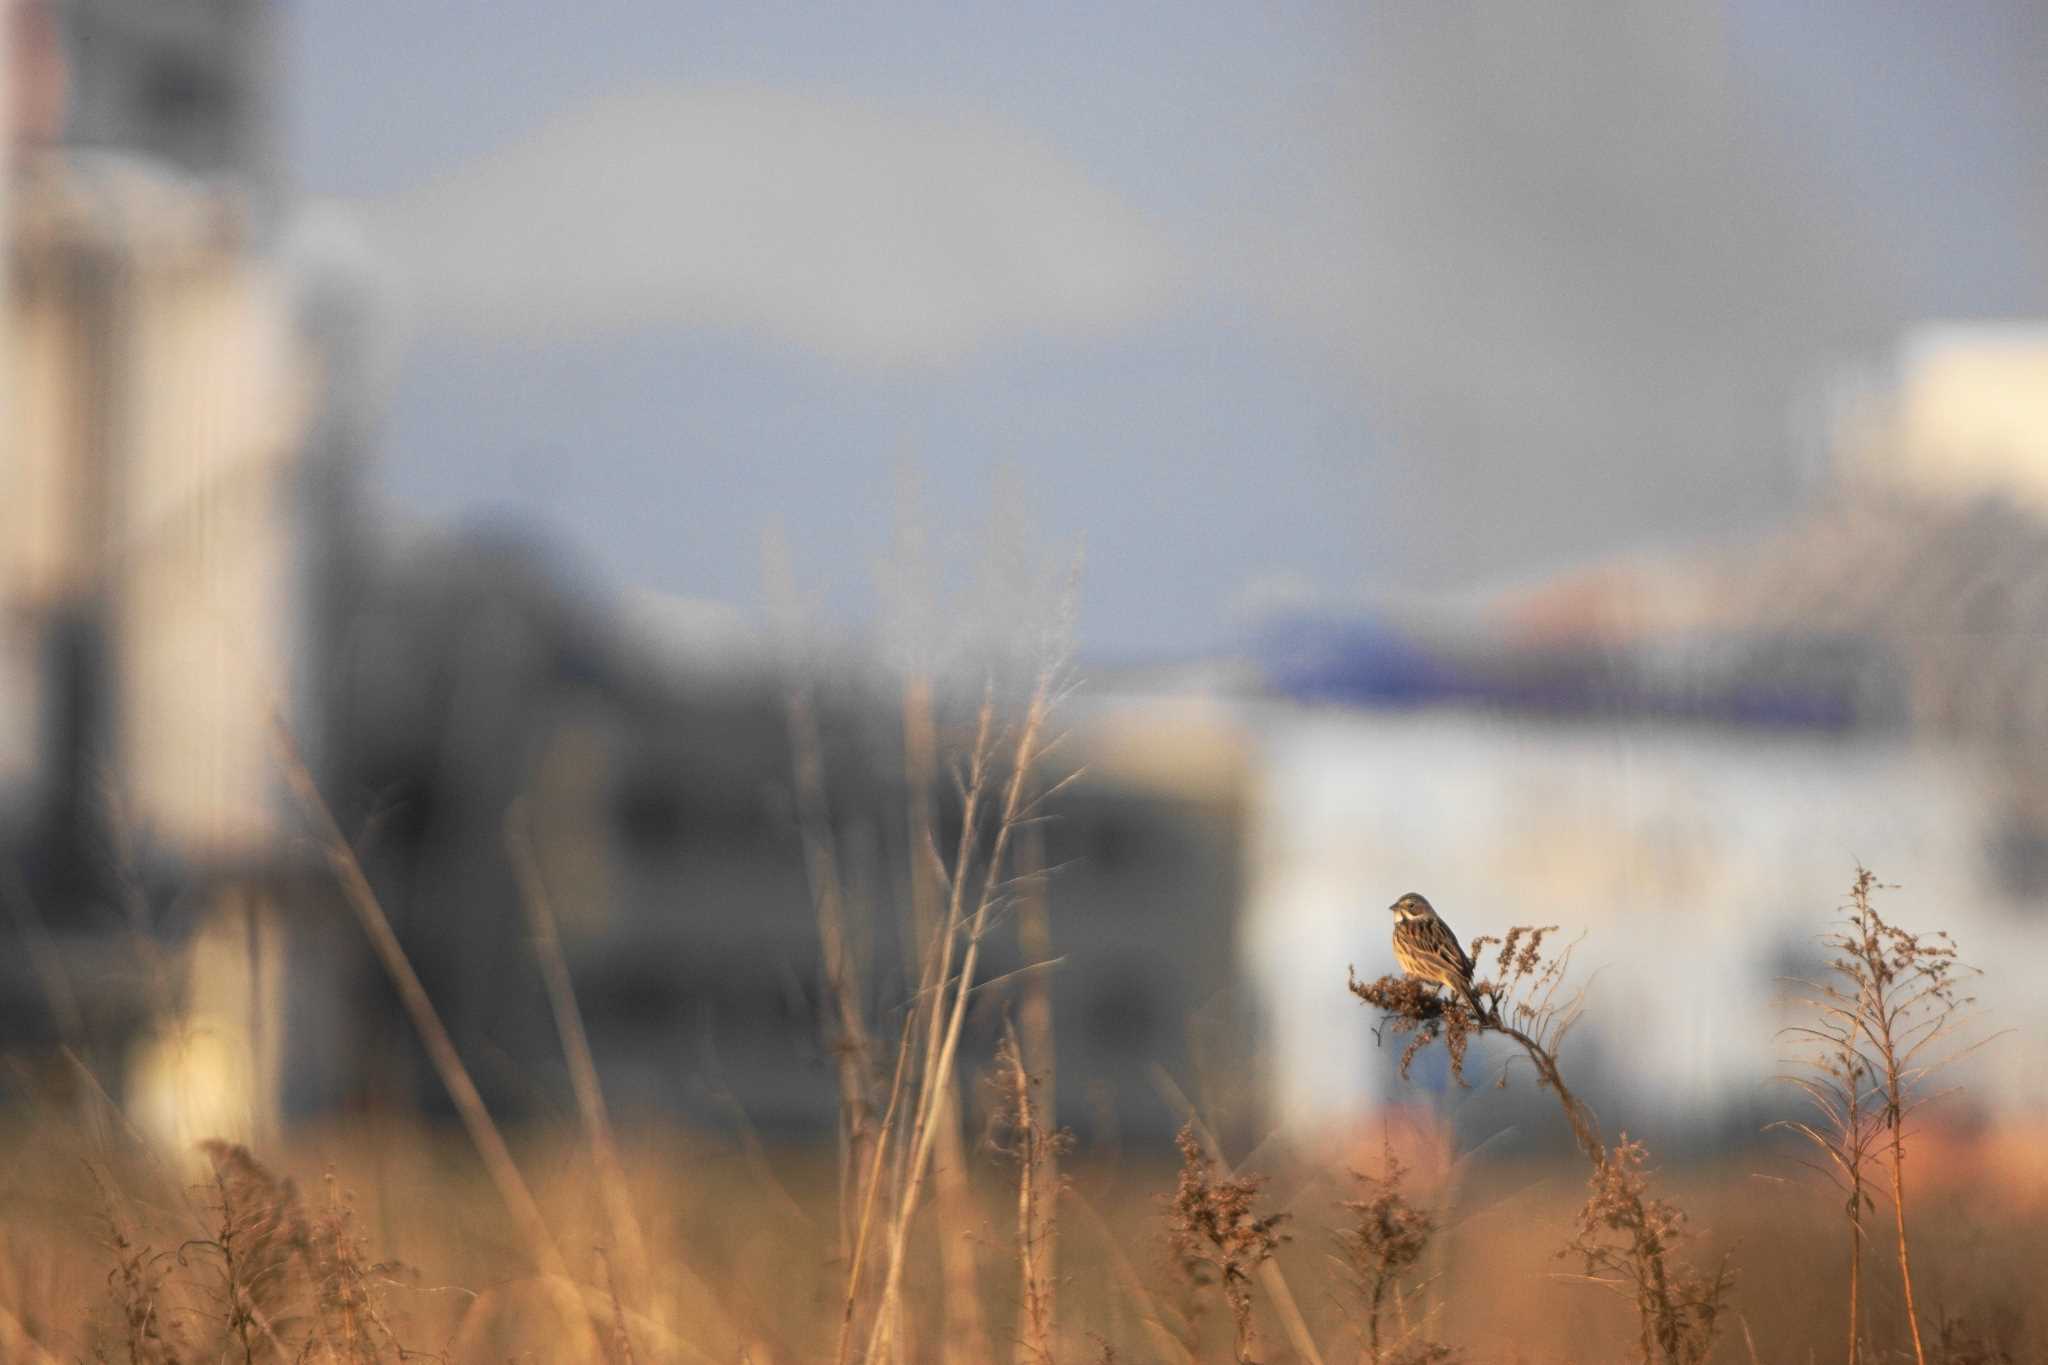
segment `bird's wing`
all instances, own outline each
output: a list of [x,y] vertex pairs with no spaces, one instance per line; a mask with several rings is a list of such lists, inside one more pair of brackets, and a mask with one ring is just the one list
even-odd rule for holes
[[1433,919],[1433,929],[1446,956],[1457,964],[1463,976],[1469,980],[1473,976],[1474,966],[1454,932],[1439,916]]
[[1475,964],[1463,948],[1456,936],[1447,927],[1445,932],[1451,936],[1451,943],[1463,967],[1466,976],[1470,979],[1475,973]]

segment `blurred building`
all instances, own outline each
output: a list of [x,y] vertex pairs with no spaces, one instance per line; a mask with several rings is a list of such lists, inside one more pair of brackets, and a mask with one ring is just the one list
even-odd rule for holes
[[[59,1038],[85,1050],[169,1136],[258,1130],[275,1116],[284,949],[278,891],[291,877],[270,749],[273,723],[304,720],[294,667],[306,657],[316,523],[336,510],[307,497],[320,406],[319,357],[300,330],[299,281],[283,259],[268,165],[268,5],[219,0],[146,5],[10,0],[4,307],[0,307],[0,441],[0,876],[7,901],[4,1006],[12,1041]],[[114,945],[138,930],[163,951],[120,952]]]
[[73,68],[65,139],[74,147],[110,149],[141,157],[195,181],[233,186],[236,194],[266,201],[276,195],[278,123],[274,88],[279,70],[273,0],[53,0],[62,17]]
[[1835,469],[1849,483],[1903,488],[1934,498],[2004,497],[2036,513],[2048,512],[2048,321],[1928,325],[1906,336],[1888,366],[1839,387],[1831,436]]
[[31,783],[59,824],[76,832],[99,794],[81,787],[95,768],[117,774],[127,814],[176,856],[221,861],[263,853],[275,837],[265,727],[286,699],[286,650],[295,625],[293,473],[303,428],[286,310],[277,277],[247,251],[233,207],[140,164],[40,159],[17,185],[12,398],[5,583],[15,651],[42,659],[40,668],[18,669],[43,695],[13,699],[24,711],[58,717]]
[[[329,777],[345,827],[360,831],[367,869],[487,1097],[504,1112],[529,1112],[562,1091],[560,1051],[526,932],[506,839],[515,805],[552,903],[594,1051],[615,1108],[632,1117],[673,1116],[803,1138],[829,1133],[836,1118],[835,1031],[823,993],[824,962],[793,802],[788,664],[731,621],[651,599],[606,610],[537,545],[502,536],[426,541],[382,563],[348,625],[332,700],[335,739]],[[1081,717],[1069,756],[1089,774],[1065,792],[1041,839],[1050,877],[1050,944],[1034,945],[1013,916],[983,941],[983,979],[962,1055],[971,1074],[1031,988],[1043,983],[1056,1029],[1062,1120],[1092,1132],[1159,1134],[1178,1122],[1155,1077],[1161,1065],[1191,1085],[1206,1016],[1227,1007],[1236,982],[1246,769],[1229,733],[1200,717],[1103,704]],[[832,826],[846,882],[862,1010],[873,1019],[897,1018],[915,985],[902,935],[908,813],[898,686],[864,663],[826,661],[812,682]],[[379,976],[362,962],[347,990],[341,1043],[293,1064],[294,1107],[436,1099],[437,1090]],[[935,815],[946,847],[959,831],[958,799],[940,782]]]
[[[1458,603],[1396,608],[1366,620],[1277,622],[1253,648],[1264,678],[1244,723],[1261,745],[1246,935],[1275,1047],[1274,1111],[1297,1126],[1340,1123],[1399,1091],[1391,1064],[1348,995],[1305,985],[1345,961],[1369,978],[1390,969],[1385,907],[1405,889],[1425,890],[1466,939],[1519,924],[1557,924],[1586,937],[1575,958],[1593,993],[1572,1045],[1589,1092],[1640,1131],[1680,1141],[1748,1131],[1771,1107],[1784,981],[1821,967],[1816,945],[1860,860],[1897,885],[1879,909],[1914,928],[1948,930],[1987,976],[1972,986],[1995,1026],[2037,1036],[2048,1016],[2023,966],[2048,954],[2048,484],[2048,370],[2038,328],[1931,331],[1905,346],[1895,388],[1874,391],[1837,433],[1834,474],[1779,531],[1744,543],[1614,560]],[[1987,1109],[2040,1113],[2048,1095],[2026,1046],[1978,1056],[1973,1100]],[[1456,1101],[1476,1134],[1513,1120],[1514,1101],[1481,1092]]]

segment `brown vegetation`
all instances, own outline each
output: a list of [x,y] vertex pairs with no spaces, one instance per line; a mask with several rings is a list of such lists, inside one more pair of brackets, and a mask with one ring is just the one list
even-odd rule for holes
[[[333,1360],[398,1360],[396,1348],[459,1365],[523,1362],[802,1362],[829,1359],[836,1346],[844,1268],[834,1260],[832,1153],[771,1148],[763,1169],[734,1141],[651,1130],[621,1130],[621,1168],[645,1226],[655,1300],[666,1305],[667,1329],[623,1303],[631,1354],[622,1348],[600,1248],[609,1240],[601,1193],[587,1147],[571,1133],[518,1135],[514,1149],[585,1293],[570,1304],[534,1276],[516,1228],[461,1134],[364,1119],[299,1133],[262,1164],[298,1176],[309,1221],[327,1204],[324,1167],[357,1245],[334,1284]],[[221,1306],[204,1292],[218,1277],[208,1257],[177,1249],[202,1234],[205,1189],[153,1164],[114,1129],[76,1124],[53,1096],[34,1132],[10,1131],[0,1211],[0,1360],[206,1362],[221,1359]],[[1411,1343],[1440,1342],[1475,1362],[1614,1361],[1634,1353],[1637,1324],[1557,1274],[1582,1268],[1555,1255],[1576,1229],[1586,1187],[1550,1162],[1479,1156],[1453,1182],[1437,1145],[1403,1176],[1401,1194],[1437,1226],[1381,1323],[1384,1360],[1394,1362]],[[1176,1189],[1177,1167],[1155,1155],[1114,1161],[1083,1146],[1064,1162],[1054,1360],[1095,1362],[1104,1342],[1126,1363],[1230,1360],[1234,1326],[1215,1286],[1193,1331],[1180,1318],[1159,1197]],[[1696,1247],[1708,1265],[1728,1253],[1743,1275],[1714,1359],[1745,1362],[1744,1322],[1763,1361],[1842,1360],[1845,1295],[1838,1202],[1757,1180],[1746,1163],[1664,1168],[1656,1185],[1698,1221]],[[1922,1207],[1911,1230],[1931,1361],[2048,1360],[2048,1318],[2034,1289],[2048,1260],[2048,1225],[1986,1183]],[[1330,1254],[1371,1196],[1332,1152],[1273,1150],[1258,1160],[1268,1178],[1256,1211],[1291,1215],[1271,1262],[1296,1289],[1309,1332],[1332,1364],[1370,1359],[1356,1277]],[[974,1238],[992,1270],[980,1280],[980,1309],[997,1351],[1025,1338],[1020,1280],[993,1268],[1017,1265],[1015,1167],[986,1156],[971,1167],[969,1223],[924,1222],[904,1283],[910,1330],[925,1343],[942,1339],[945,1280],[935,1244],[944,1237]],[[1910,1352],[1895,1274],[1866,1275],[1872,1354]],[[1255,1275],[1255,1355],[1268,1365],[1303,1359]],[[122,1249],[82,1159],[109,1180],[128,1220]],[[295,1360],[312,1321],[274,1323]],[[352,1358],[346,1305],[369,1300],[384,1327],[358,1309]],[[315,1274],[296,1257],[290,1274],[302,1304]],[[278,1358],[266,1342],[251,1340],[256,1360]],[[1399,1151],[1431,1140],[1395,1132]],[[135,1265],[134,1295],[122,1283],[122,1264]]]
[[[1190,1123],[1175,1139],[1183,1160],[1175,1192],[1167,1203],[1167,1233],[1175,1269],[1189,1288],[1196,1291],[1213,1286],[1222,1296],[1232,1323],[1236,1361],[1250,1362],[1253,1337],[1253,1274],[1268,1262],[1287,1238],[1277,1230],[1287,1217],[1284,1213],[1259,1214],[1255,1206],[1265,1180],[1258,1176],[1229,1176],[1219,1172]],[[1201,1295],[1190,1295],[1190,1321],[1198,1315]]]
[[[1859,867],[1842,920],[1821,941],[1829,956],[1826,978],[1796,983],[1813,1022],[1784,1030],[1798,1053],[1785,1079],[1809,1100],[1816,1118],[1786,1120],[1774,1125],[1802,1136],[1819,1157],[1805,1163],[1839,1188],[1850,1233],[1847,1360],[1855,1365],[1862,1352],[1861,1281],[1865,1214],[1872,1210],[1871,1170],[1880,1154],[1885,1158],[1904,1311],[1915,1359],[1923,1365],[1928,1357],[1916,1302],[1908,1230],[1905,1160],[1908,1120],[1935,1097],[1928,1084],[1944,1067],[1977,1046],[1962,1036],[1973,1000],[1959,994],[1961,983],[1976,972],[1961,963],[1946,933],[1916,933],[1886,921],[1874,906],[1873,893],[1882,887],[1870,870]],[[1954,1336],[1944,1321],[1944,1338]]]
[[[1365,1356],[1374,1365],[1431,1365],[1455,1358],[1451,1349],[1428,1339],[1408,1307],[1425,1286],[1402,1284],[1413,1273],[1440,1227],[1437,1215],[1411,1202],[1403,1188],[1407,1172],[1388,1140],[1384,1145],[1382,1176],[1353,1173],[1366,1197],[1341,1204],[1352,1220],[1336,1234],[1337,1261],[1349,1279],[1364,1318]],[[1383,1341],[1383,1319],[1391,1310],[1399,1335],[1390,1343]]]

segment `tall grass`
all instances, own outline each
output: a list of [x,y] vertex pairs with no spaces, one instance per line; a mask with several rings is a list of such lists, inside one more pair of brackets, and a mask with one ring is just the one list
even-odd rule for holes
[[[610,1238],[596,1177],[573,1118],[555,1137],[517,1136],[514,1149],[578,1279],[579,1302],[567,1304],[534,1274],[515,1228],[461,1134],[363,1119],[300,1132],[262,1164],[298,1177],[308,1217],[325,1203],[325,1167],[362,1248],[360,1283],[405,1351],[462,1365],[524,1361],[627,1361],[616,1324],[623,1315],[634,1361],[823,1361],[835,1353],[844,1267],[836,1262],[834,1156],[772,1148],[777,1177],[804,1216],[785,1212],[728,1139],[622,1131],[620,1160],[645,1222],[652,1275],[676,1306],[667,1338],[609,1293],[600,1246]],[[106,1150],[70,1129],[52,1096],[35,1134],[7,1134],[0,1238],[0,1360],[219,1360],[226,1315],[205,1290],[216,1271],[187,1240],[210,1235],[203,1197],[122,1144]],[[1556,1252],[1575,1230],[1585,1195],[1550,1162],[1483,1153],[1455,1190],[1442,1178],[1443,1149],[1402,1136],[1403,1196],[1439,1222],[1423,1259],[1399,1278],[1406,1309],[1388,1309],[1381,1328],[1385,1361],[1429,1359],[1415,1352],[1437,1344],[1476,1362],[1617,1361],[1635,1353],[1635,1315],[1556,1278]],[[1185,1322],[1166,1237],[1177,1168],[1164,1151],[1113,1162],[1081,1145],[1062,1161],[1060,1281],[1052,1358],[1064,1361],[1219,1361],[1235,1355],[1234,1324],[1213,1284],[1194,1323]],[[2040,1361],[2048,1332],[2033,1286],[2048,1250],[2042,1203],[2025,1204],[1973,1167],[1955,1168],[1908,1139],[1924,1198],[1913,1226],[1930,1360]],[[1702,1247],[1731,1251],[1742,1275],[1732,1310],[1748,1323],[1762,1361],[1842,1360],[1843,1283],[1832,1207],[1779,1187],[1762,1193],[1744,1162],[1664,1169],[1656,1183],[1704,1226]],[[1379,1171],[1376,1135],[1358,1149],[1266,1149],[1255,1166],[1266,1177],[1255,1215],[1289,1214],[1272,1261],[1295,1287],[1312,1337],[1330,1362],[1367,1359],[1366,1310],[1349,1269],[1329,1254],[1363,1196],[1349,1169]],[[1009,1157],[994,1153],[972,1169],[977,1221],[964,1227],[927,1220],[903,1290],[912,1314],[929,1325],[943,1321],[946,1281],[933,1244],[942,1236],[975,1236],[989,1261],[1016,1267],[1018,1179]],[[1023,1338],[1021,1285],[1008,1275],[984,1275],[979,1299],[994,1351],[1009,1355]],[[1910,1356],[1894,1274],[1871,1277],[1871,1358]],[[1301,1359],[1255,1272],[1252,1355],[1267,1365]],[[254,1359],[296,1359],[313,1324],[296,1315],[274,1322],[284,1353],[251,1329]],[[125,1207],[126,1249],[115,1244],[81,1156],[103,1169]],[[134,1301],[137,1352],[131,1353],[122,1263],[146,1286]],[[1741,1331],[1730,1326],[1715,1359],[1747,1361]],[[294,1262],[293,1297],[306,1303],[312,1273]],[[397,1358],[378,1328],[364,1327],[387,1361]],[[930,1333],[920,1359],[937,1358],[942,1338]]]
[[1947,933],[1913,931],[1885,920],[1873,901],[1881,885],[1870,869],[1858,867],[1841,921],[1820,940],[1829,962],[1824,978],[1795,983],[1812,1021],[1783,1031],[1799,1050],[1785,1079],[1808,1099],[1815,1117],[1774,1124],[1804,1138],[1820,1159],[1806,1163],[1841,1190],[1850,1234],[1848,1360],[1854,1365],[1861,1355],[1861,1274],[1865,1213],[1873,1209],[1869,1168],[1881,1154],[1889,1177],[1897,1262],[1905,1319],[1916,1362],[1924,1365],[1927,1355],[1916,1297],[1908,1230],[1905,1161],[1909,1119],[1940,1094],[1930,1085],[1950,1065],[1990,1039],[1968,1037],[1973,999],[1959,992],[1977,970],[1962,963]]

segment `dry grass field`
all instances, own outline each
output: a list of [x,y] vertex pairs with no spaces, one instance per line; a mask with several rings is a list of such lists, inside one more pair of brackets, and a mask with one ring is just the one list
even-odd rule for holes
[[[228,1163],[223,1183],[163,1167],[84,1100],[81,1118],[53,1115],[6,1135],[0,1191],[0,1359],[79,1360],[813,1361],[834,1357],[847,1271],[838,1243],[835,1163],[815,1150],[765,1151],[678,1133],[630,1135],[621,1162],[645,1235],[649,1283],[639,1307],[613,1306],[619,1267],[590,1155],[571,1133],[530,1133],[514,1147],[567,1263],[567,1283],[544,1278],[460,1133],[368,1120],[301,1134],[261,1159],[276,1185]],[[1583,1171],[1563,1164],[1460,1162],[1435,1131],[1399,1114],[1386,1123],[1410,1172],[1404,1192],[1439,1225],[1393,1292],[1382,1340],[1386,1359],[1552,1362],[1633,1358],[1633,1309],[1559,1258],[1586,1192]],[[1076,1152],[1057,1203],[1056,1319],[1047,1355],[1068,1361],[1230,1360],[1234,1341],[1228,1308],[1214,1288],[1192,1290],[1175,1272],[1168,1233],[1176,1168],[1169,1152],[1109,1162]],[[1832,1202],[1808,1184],[1785,1186],[1734,1164],[1662,1172],[1662,1183],[1696,1220],[1700,1256],[1729,1255],[1735,1274],[1729,1317],[1712,1358],[1785,1362],[1840,1359],[1847,1242]],[[2048,1360],[2048,1312],[2039,1289],[2048,1254],[2048,1183],[2005,1189],[1991,1181],[1993,1145],[1979,1138],[1929,1185],[1915,1239],[1930,1357],[1957,1362]],[[927,1212],[906,1283],[902,1359],[1015,1359],[1021,1341],[1014,1166],[984,1149],[971,1154],[970,1213],[950,1224]],[[1322,1360],[1369,1360],[1366,1299],[1347,1271],[1339,1238],[1361,1193],[1351,1170],[1384,1171],[1379,1133],[1321,1150],[1266,1154],[1258,1211],[1287,1214],[1275,1262]],[[1911,1359],[1896,1288],[1883,1283],[1867,1295],[1867,1359]],[[1253,1277],[1252,1356],[1263,1361],[1303,1360],[1263,1278]],[[974,1271],[972,1304],[951,1295],[938,1247],[949,1239],[968,1250]],[[245,1266],[247,1322],[237,1324],[225,1248]],[[1440,1342],[1453,1356],[1418,1353],[1420,1341]]]

